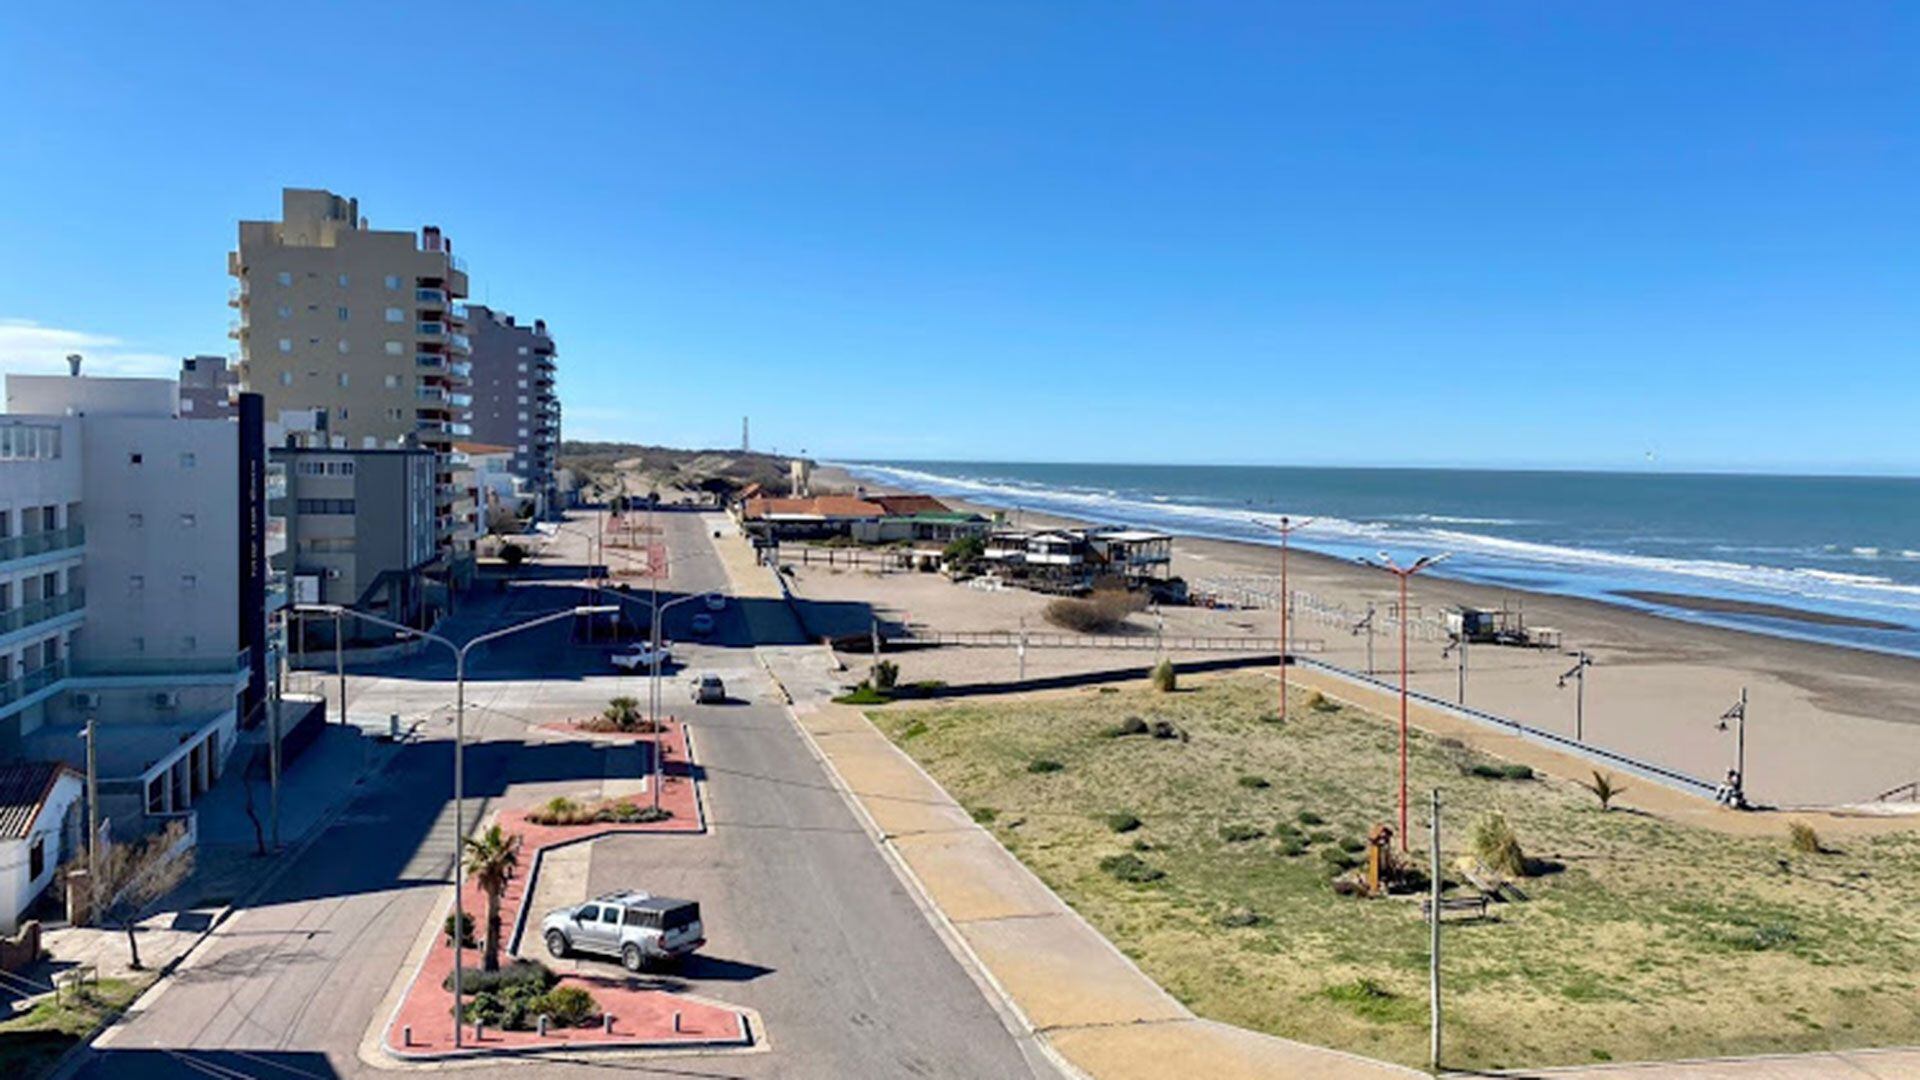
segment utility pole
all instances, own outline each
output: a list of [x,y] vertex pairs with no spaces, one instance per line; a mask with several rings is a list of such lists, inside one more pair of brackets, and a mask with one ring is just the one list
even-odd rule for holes
[[1378,562],[1361,558],[1362,564],[1386,570],[1397,577],[1399,585],[1399,602],[1398,615],[1400,638],[1400,719],[1398,820],[1400,841],[1403,852],[1409,852],[1408,819],[1409,695],[1408,684],[1409,665],[1408,654],[1408,580],[1414,575],[1450,557],[1450,553],[1421,557],[1406,567],[1400,567],[1386,551],[1378,554]]
[[88,923],[96,919],[99,897],[99,859],[98,846],[100,831],[98,791],[98,775],[96,749],[96,733],[97,717],[90,714],[84,732],[86,744],[86,781],[89,828],[87,852],[88,856],[89,894]]
[[267,720],[269,743],[270,785],[269,827],[271,850],[278,852],[280,846],[280,795],[281,765],[280,718],[281,698],[276,686],[269,685],[269,692]]
[[1434,788],[1431,795],[1430,918],[1430,1068],[1437,1072],[1440,1067],[1442,1051],[1441,944],[1441,805],[1439,788]]
[[1368,601],[1366,616],[1353,627],[1355,635],[1364,630],[1366,634],[1366,674],[1370,678],[1376,674],[1374,655],[1374,641],[1376,622],[1376,608],[1374,602]]
[[1736,722],[1736,760],[1734,777],[1736,782],[1729,794],[1734,808],[1744,808],[1744,788],[1746,780],[1744,757],[1745,738],[1744,733],[1747,716],[1748,698],[1747,688],[1743,686],[1737,703],[1722,714],[1718,723],[1719,730],[1726,731],[1730,720]]
[[1584,743],[1584,671],[1593,664],[1590,655],[1583,651],[1578,651],[1573,654],[1577,659],[1575,665],[1560,676],[1557,685],[1560,689],[1565,687],[1567,679],[1572,678],[1576,680],[1576,741]]
[[1457,703],[1464,707],[1467,672],[1468,638],[1464,625],[1461,632],[1444,648],[1441,655],[1444,659],[1450,652],[1455,654],[1457,669]]
[[336,611],[335,618],[335,653],[340,705],[340,721],[343,725],[347,723],[347,691],[343,655],[343,616]]
[[1282,516],[1279,525],[1256,520],[1261,526],[1279,534],[1281,539],[1280,617],[1279,628],[1280,678],[1280,701],[1279,718],[1283,723],[1288,717],[1288,679],[1291,660],[1290,651],[1289,620],[1291,597],[1288,581],[1289,544],[1291,534],[1307,526],[1313,519],[1307,519],[1294,523],[1286,516]]

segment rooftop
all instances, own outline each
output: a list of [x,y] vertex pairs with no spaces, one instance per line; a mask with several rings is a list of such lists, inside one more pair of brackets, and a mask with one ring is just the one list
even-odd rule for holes
[[37,817],[62,773],[78,776],[78,772],[65,763],[56,761],[12,762],[0,767],[0,839],[22,839],[28,836]]

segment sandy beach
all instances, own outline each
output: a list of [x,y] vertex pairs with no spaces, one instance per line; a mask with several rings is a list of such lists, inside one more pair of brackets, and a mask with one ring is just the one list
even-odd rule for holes
[[[1757,801],[1786,806],[1861,802],[1920,777],[1920,660],[1694,624],[1592,601],[1420,577],[1411,586],[1410,686],[1452,702],[1459,692],[1459,665],[1433,624],[1440,610],[1452,604],[1522,608],[1528,626],[1559,629],[1563,651],[1478,645],[1468,650],[1465,704],[1571,737],[1580,708],[1586,741],[1716,781],[1735,760],[1735,732],[1719,730],[1718,718],[1747,690],[1747,791]],[[814,565],[795,567],[795,588],[841,633],[864,630],[866,604],[882,619],[944,631],[1050,629],[1041,615],[1047,598],[1018,589],[990,592],[933,575]],[[1375,668],[1397,677],[1398,641],[1384,614],[1396,598],[1395,581],[1386,573],[1296,549],[1291,560],[1294,653],[1359,671],[1367,669],[1368,635],[1354,630],[1347,616],[1377,605],[1381,630],[1373,640]],[[1173,572],[1197,588],[1210,580],[1279,573],[1277,548],[1183,536],[1175,544]],[[963,684],[1013,680],[1021,668],[1013,650],[944,648],[900,653],[902,677]],[[1133,617],[1139,633],[1150,635],[1277,635],[1277,609],[1172,608]],[[1025,673],[1037,677],[1150,663],[1153,653],[1030,648]],[[1591,655],[1582,702],[1575,680],[1558,685],[1575,649]],[[839,470],[821,469],[816,485],[850,487],[854,481]],[[1071,524],[1063,519],[1020,510],[1017,521],[1029,525]]]

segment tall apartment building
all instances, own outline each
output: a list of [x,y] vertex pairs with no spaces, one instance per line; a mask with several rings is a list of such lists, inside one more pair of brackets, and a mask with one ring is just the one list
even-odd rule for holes
[[543,319],[528,325],[518,323],[514,316],[480,305],[468,305],[472,350],[472,395],[471,424],[473,441],[512,449],[511,470],[523,478],[537,495],[544,510],[557,507],[556,463],[560,438],[560,404],[555,388],[556,350]]
[[[285,484],[269,510],[286,523],[286,545],[275,566],[287,576],[295,602],[339,604],[411,626],[426,626],[426,572],[436,559],[434,454],[423,449],[362,449],[286,446],[269,449],[270,460],[283,468]],[[392,632],[355,619],[342,628],[350,640],[392,640]],[[331,626],[309,626],[310,636],[330,641]]]
[[472,546],[455,511],[458,494],[449,453],[454,437],[466,438],[471,347],[457,302],[468,292],[467,273],[438,227],[425,225],[420,231],[372,229],[360,215],[357,201],[322,190],[284,189],[280,221],[240,221],[238,248],[229,254],[229,271],[238,281],[229,298],[239,314],[231,329],[240,346],[242,386],[261,395],[270,419],[292,411],[314,415],[329,445],[357,449],[420,446],[437,452],[436,489],[437,542],[447,565],[441,568],[449,582],[464,572],[459,554]]
[[96,719],[102,811],[119,832],[138,834],[148,819],[165,819],[189,809],[220,773],[241,724],[264,707],[266,673],[263,434],[259,398],[240,395],[231,422],[184,421],[173,380],[80,377],[6,376],[6,413],[0,421],[0,614],[0,755],[84,764],[83,724]]

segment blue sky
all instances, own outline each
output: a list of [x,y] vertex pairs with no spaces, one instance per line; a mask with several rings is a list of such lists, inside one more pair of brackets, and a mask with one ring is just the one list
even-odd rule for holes
[[0,367],[42,369],[77,344],[107,370],[169,369],[179,354],[227,349],[224,262],[238,219],[273,216],[282,184],[354,194],[378,228],[440,223],[472,265],[474,299],[550,321],[560,345],[568,435],[726,446],[750,413],[757,444],[833,457],[1648,467],[1719,468],[1920,472],[1920,153],[1920,9],[1891,3],[1769,4],[636,3],[263,5],[241,17],[215,4],[14,2],[0,28]]

